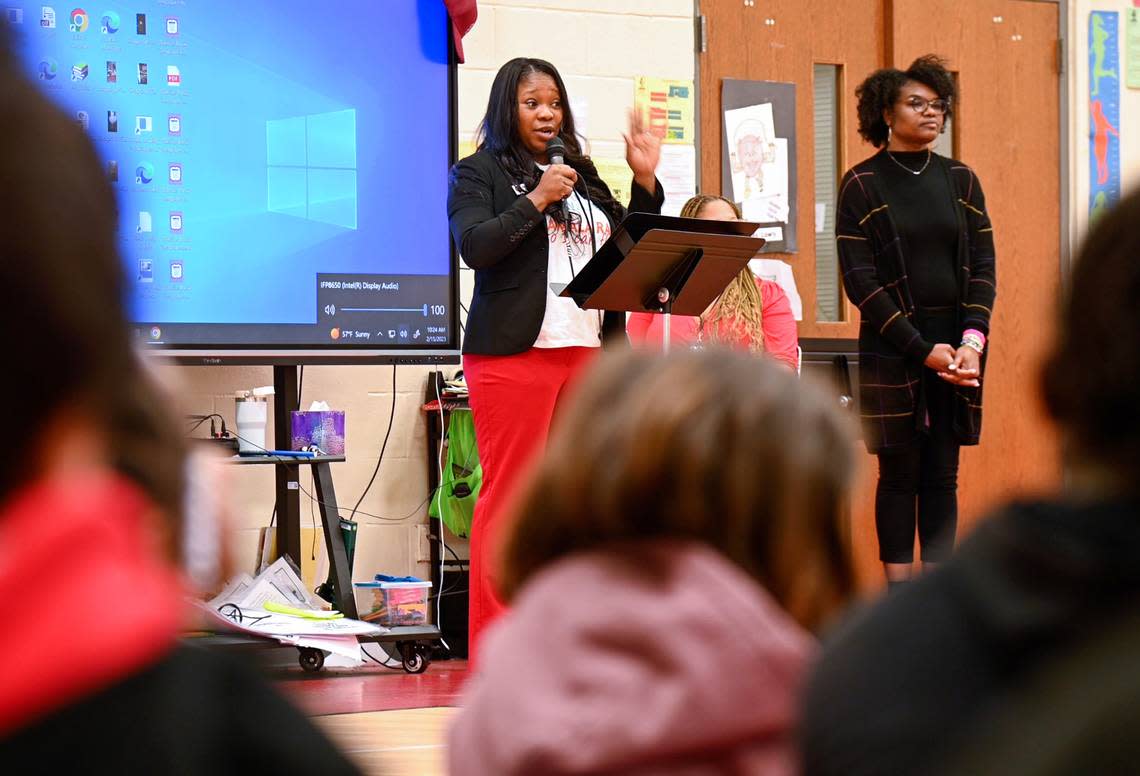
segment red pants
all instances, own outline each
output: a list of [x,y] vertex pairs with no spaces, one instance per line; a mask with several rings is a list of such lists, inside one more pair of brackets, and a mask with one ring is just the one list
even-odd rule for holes
[[599,351],[595,348],[572,347],[548,349],[533,348],[522,353],[508,356],[463,355],[463,364],[483,475],[482,487],[474,511],[470,540],[470,561],[469,659],[474,663],[482,631],[505,609],[496,593],[494,581],[499,543],[504,527],[504,514],[514,496],[519,478],[544,447],[554,413],[567,394],[568,388]]

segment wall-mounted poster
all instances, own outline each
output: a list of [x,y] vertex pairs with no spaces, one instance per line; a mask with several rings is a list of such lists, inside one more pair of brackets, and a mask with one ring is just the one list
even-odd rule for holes
[[646,76],[636,76],[635,81],[635,106],[642,111],[647,120],[649,128],[661,138],[664,144],[694,144],[694,86],[692,80],[675,80]]
[[1140,89],[1140,4],[1134,0],[1134,6],[1126,10],[1126,41],[1125,45],[1126,59],[1126,87],[1134,89]]
[[1092,11],[1089,17],[1089,172],[1090,176],[1089,197],[1089,217],[1091,223],[1105,212],[1121,198],[1120,146],[1120,124],[1119,17],[1117,12]]
[[725,79],[722,84],[723,135],[722,150],[722,193],[739,204],[746,219],[764,224],[761,234],[768,240],[761,252],[796,252],[798,248],[796,198],[795,84]]

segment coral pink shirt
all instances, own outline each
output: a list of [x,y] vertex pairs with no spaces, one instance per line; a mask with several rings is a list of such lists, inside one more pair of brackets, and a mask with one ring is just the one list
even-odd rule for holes
[[[789,366],[794,370],[798,362],[798,338],[796,322],[786,293],[777,283],[756,277],[762,300],[762,330],[764,338],[764,352]],[[627,330],[630,341],[635,346],[662,347],[664,316],[650,313],[631,313],[627,323]],[[672,316],[670,330],[672,343],[684,347],[697,341],[698,318],[694,316]],[[733,345],[738,348],[746,350],[751,346],[750,338],[745,337]]]

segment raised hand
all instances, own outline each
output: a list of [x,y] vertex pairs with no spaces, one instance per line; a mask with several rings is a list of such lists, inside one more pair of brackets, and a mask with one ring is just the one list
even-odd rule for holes
[[626,144],[626,160],[634,175],[635,181],[643,188],[651,192],[656,189],[655,171],[660,159],[661,147],[661,140],[646,128],[639,110],[631,110],[629,114],[629,132],[623,134]]

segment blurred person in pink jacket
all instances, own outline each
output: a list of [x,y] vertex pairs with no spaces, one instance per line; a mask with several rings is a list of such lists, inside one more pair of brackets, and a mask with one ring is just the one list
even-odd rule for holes
[[792,741],[801,682],[817,646],[812,631],[849,597],[855,583],[840,529],[840,507],[853,466],[849,430],[830,400],[771,362],[728,350],[680,351],[664,357],[636,351],[605,357],[584,382],[554,430],[548,453],[531,477],[500,555],[503,589],[513,607],[488,634],[482,660],[450,733],[450,773],[464,774],[791,774],[799,770]]

